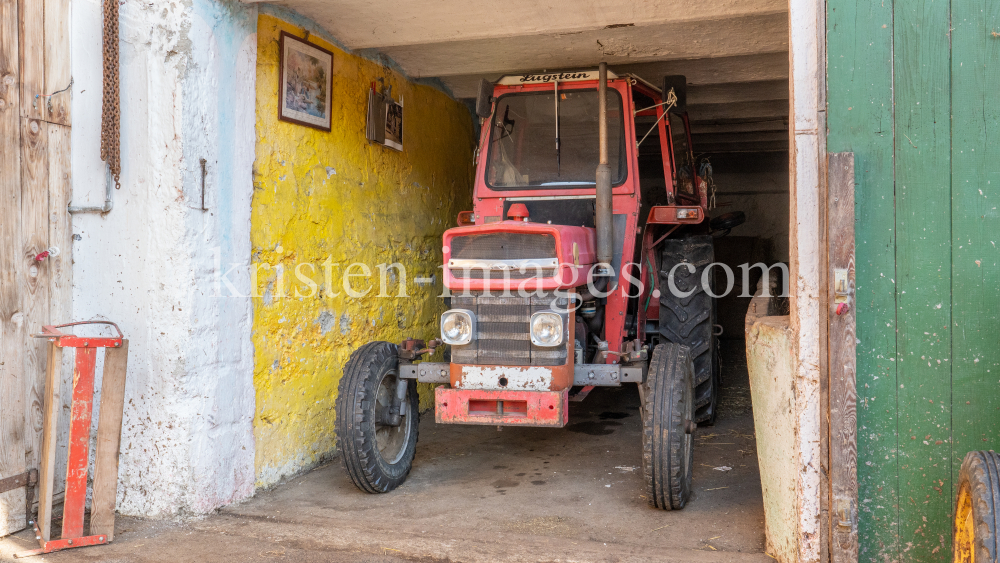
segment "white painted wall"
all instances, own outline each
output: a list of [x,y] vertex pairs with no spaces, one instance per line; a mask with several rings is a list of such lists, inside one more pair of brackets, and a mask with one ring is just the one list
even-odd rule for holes
[[[250,213],[255,134],[256,8],[214,0],[139,2],[128,0],[121,7],[120,59],[122,188],[114,193],[114,209],[108,214],[74,215],[74,320],[103,319],[118,322],[130,343],[118,495],[120,512],[150,517],[205,512],[253,495],[254,472],[251,304],[249,299]],[[101,61],[101,6],[99,0],[77,0],[73,5],[73,205],[102,205],[105,180],[104,164],[100,161]],[[201,158],[207,161],[205,188],[208,211],[201,211]],[[241,296],[232,296],[217,276],[235,266],[228,278]]]

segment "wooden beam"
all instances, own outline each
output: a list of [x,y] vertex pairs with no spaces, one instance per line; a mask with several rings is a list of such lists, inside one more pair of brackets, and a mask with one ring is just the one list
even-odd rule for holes
[[120,442],[123,414],[128,351],[128,340],[124,339],[120,348],[106,348],[101,393],[99,420],[97,433],[90,529],[90,535],[106,535],[109,542],[113,539],[117,489]]
[[789,138],[788,130],[782,131],[749,132],[745,133],[723,133],[701,134],[692,134],[692,140],[695,146],[702,144],[725,143],[751,143],[781,141],[787,142]]
[[[48,130],[49,162],[48,178],[49,184],[49,243],[60,249],[59,255],[47,258],[45,266],[48,270],[49,282],[49,318],[52,323],[59,324],[73,321],[72,302],[72,263],[73,257],[72,220],[67,208],[72,196],[71,173],[71,127],[49,123]],[[72,379],[72,364],[63,364],[56,382],[66,389],[70,388]],[[59,448],[57,452],[56,462],[57,472],[65,473],[67,448]],[[65,444],[68,440],[68,420],[59,427],[57,437]],[[64,489],[64,481],[60,479],[53,489],[53,497],[57,502]],[[63,408],[68,412],[70,404],[70,393],[60,393]]]
[[950,353],[952,368],[951,402],[952,408],[952,475],[959,475],[964,455],[975,450],[1000,450],[1000,379],[997,375],[1000,369],[1000,309],[1000,251],[995,246],[1000,228],[1000,220],[994,208],[1000,191],[1000,147],[995,141],[1000,134],[1000,109],[995,101],[1000,85],[1000,36],[1000,4],[993,2],[979,5],[969,2],[952,3],[951,60],[951,168],[952,202],[951,319],[955,328]]
[[[49,223],[49,201],[47,124],[41,120],[21,118],[21,217],[19,282],[21,286],[21,297],[25,335],[40,331],[43,325],[49,324],[49,264],[46,260],[38,261],[34,258],[48,248]],[[25,436],[25,453],[27,468],[39,468],[42,437],[42,408],[46,374],[44,368],[47,342],[42,339],[27,338],[24,344],[23,371],[26,389]]]
[[688,104],[688,112],[690,119],[700,121],[719,121],[728,119],[741,121],[760,120],[787,119],[789,115],[789,102],[785,100],[772,100],[759,102],[745,102],[718,104]]
[[655,84],[661,83],[663,75],[684,75],[691,86],[697,85],[776,80],[789,80],[789,56],[787,50],[745,55],[652,62],[634,64],[616,65],[611,69],[619,73],[632,72]]
[[[23,374],[23,354],[24,336],[19,279],[17,273],[21,264],[20,225],[21,188],[20,183],[20,102],[18,36],[18,11],[17,0],[0,0],[0,402],[3,406],[0,416],[0,478],[16,475],[26,471],[24,451],[24,408],[25,388]],[[0,493],[0,536],[25,528],[23,489]]]
[[788,141],[771,141],[767,142],[747,143],[732,143],[696,144],[692,147],[696,154],[705,153],[721,153],[744,152],[787,152],[790,146]]
[[38,522],[41,538],[47,542],[51,537],[51,526],[56,458],[58,421],[61,408],[60,392],[63,349],[47,342],[49,348],[44,393],[44,407],[42,419],[43,433],[40,460],[38,510]]
[[44,56],[45,60],[44,79],[44,91],[51,96],[44,99],[40,106],[44,119],[48,122],[71,125],[71,103],[72,89],[70,85],[71,79],[71,49],[69,29],[70,17],[70,0],[44,0]]
[[[896,293],[894,324],[881,327],[878,340],[896,338],[896,399],[887,394],[874,399],[892,405],[892,411],[882,416],[895,416],[898,447],[878,458],[869,453],[872,465],[898,459],[898,556],[899,561],[933,561],[947,558],[952,549],[953,507],[957,493],[953,441],[953,334],[971,328],[955,325],[952,311],[954,284],[953,248],[972,243],[955,238],[953,228],[955,197],[953,189],[973,190],[978,195],[977,186],[952,186],[952,127],[954,118],[951,81],[953,53],[950,47],[954,30],[952,4],[927,0],[918,2],[893,2],[891,20],[894,39],[890,52],[878,51],[871,58],[892,56],[892,121],[869,121],[894,139],[895,190],[886,196],[895,200],[895,225],[882,223],[882,233],[894,227],[896,259],[893,288]],[[856,99],[866,106],[880,102],[865,90]],[[995,50],[999,40],[989,37],[986,28],[977,32],[981,41],[991,41]],[[989,75],[995,67],[984,61],[982,75]],[[996,98],[996,92],[981,91],[977,96]],[[979,9],[994,9],[996,2],[987,2]],[[972,209],[959,209],[958,213],[969,213]],[[877,346],[872,339],[864,345]]]
[[789,100],[789,88],[787,79],[770,80],[747,82],[735,82],[705,85],[692,85],[688,87],[688,105],[746,102],[757,102],[769,100]]
[[[855,153],[855,211],[856,300],[863,305],[856,311],[857,337],[861,342],[857,352],[858,394],[858,426],[865,430],[857,436],[860,459],[858,470],[859,495],[865,509],[859,513],[859,561],[904,561],[901,550],[911,551],[907,544],[917,537],[912,531],[902,538],[898,528],[899,504],[912,504],[908,497],[898,496],[900,463],[896,407],[899,390],[898,371],[904,349],[897,346],[896,320],[898,311],[896,297],[898,277],[889,273],[896,272],[896,198],[900,195],[895,182],[893,154],[896,141],[908,144],[903,136],[894,136],[893,67],[894,3],[863,0],[829,0],[827,4],[827,74],[828,148],[830,152],[849,151]],[[948,550],[943,548],[931,558],[948,559]]]
[[49,237],[49,243],[61,250],[57,257],[49,257],[46,261],[49,277],[50,308],[49,319],[55,323],[64,323],[72,321],[71,299],[72,295],[72,226],[71,217],[67,210],[72,194],[71,167],[71,128],[55,124],[48,124],[48,147]]
[[41,97],[44,93],[45,65],[44,54],[45,50],[44,39],[44,3],[38,0],[19,0],[19,46],[21,95],[21,116],[26,118],[43,119],[44,102]]
[[[854,296],[854,223],[854,198],[855,186],[853,153],[829,154],[828,169],[827,225],[828,239],[828,302],[833,308],[829,317],[829,380],[828,384],[829,412],[828,425],[830,506],[830,558],[832,563],[856,563],[858,559],[858,517],[856,375],[856,300]],[[839,306],[838,300],[847,300]]]
[[775,119],[771,120],[740,121],[734,122],[721,122],[691,121],[692,135],[715,133],[735,133],[765,131],[783,131],[787,132],[789,129],[788,121],[781,119]]

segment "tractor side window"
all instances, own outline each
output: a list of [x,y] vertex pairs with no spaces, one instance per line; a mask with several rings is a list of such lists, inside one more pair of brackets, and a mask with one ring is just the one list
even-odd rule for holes
[[635,87],[632,92],[636,114],[634,121],[641,196],[642,205],[647,211],[650,206],[671,205],[665,183],[665,178],[668,183],[671,174],[667,171],[670,161],[667,152],[670,148],[662,146],[659,129],[663,122],[657,115],[658,111],[655,107],[659,102]]
[[683,119],[680,115],[670,113],[670,130],[673,149],[675,176],[675,189],[678,194],[696,195],[690,149],[688,141],[687,133]]

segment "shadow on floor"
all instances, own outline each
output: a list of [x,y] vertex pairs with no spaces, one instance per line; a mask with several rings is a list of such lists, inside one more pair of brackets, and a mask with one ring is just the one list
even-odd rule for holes
[[[570,424],[564,429],[507,428],[437,425],[430,413],[422,417],[416,462],[407,483],[392,493],[380,495],[363,494],[350,483],[338,460],[287,481],[245,502],[197,520],[175,523],[119,517],[114,544],[54,554],[33,561],[71,562],[320,561],[616,561],[771,561],[763,552],[763,512],[745,359],[741,340],[723,342],[724,383],[718,424],[697,430],[692,500],[682,511],[665,512],[647,507],[641,463],[639,400],[635,386],[597,389],[583,402],[571,404]],[[32,547],[33,538],[23,533],[0,541],[0,557]]]

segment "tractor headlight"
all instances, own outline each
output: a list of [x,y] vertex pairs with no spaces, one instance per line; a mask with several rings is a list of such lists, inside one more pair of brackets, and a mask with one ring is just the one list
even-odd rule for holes
[[534,313],[531,317],[530,322],[530,337],[533,344],[538,346],[551,347],[560,345],[563,341],[563,321],[561,316],[555,312],[547,311]]
[[440,324],[442,340],[449,345],[464,345],[469,343],[473,340],[475,332],[475,316],[471,311],[462,309],[454,309],[445,312],[442,316]]

